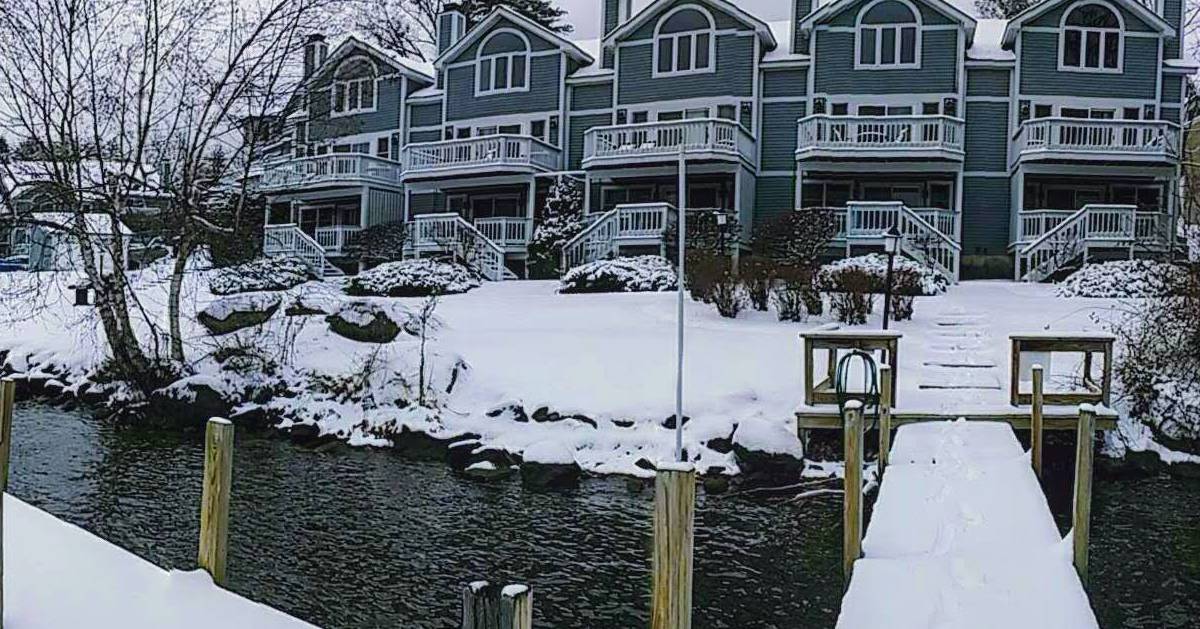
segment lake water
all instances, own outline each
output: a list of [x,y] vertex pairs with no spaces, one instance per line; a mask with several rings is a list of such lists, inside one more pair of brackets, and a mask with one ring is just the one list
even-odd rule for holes
[[[229,559],[231,589],[326,628],[457,628],[462,584],[479,578],[532,584],[535,594],[535,626],[558,629],[627,629],[646,626],[652,488],[633,492],[624,478],[587,479],[574,491],[537,492],[525,489],[516,480],[488,486],[458,478],[443,462],[411,460],[391,451],[342,448],[319,455],[279,439],[242,433],[236,441]],[[10,492],[164,567],[194,568],[202,461],[202,434],[112,426],[84,413],[29,402],[16,411]],[[706,497],[701,491],[697,510],[695,629],[833,627],[840,600],[840,501],[834,496],[794,504],[737,497]],[[1199,627],[1200,615],[1200,482],[1165,477],[1132,481],[1097,480],[1093,516],[1092,600],[1104,627]]]

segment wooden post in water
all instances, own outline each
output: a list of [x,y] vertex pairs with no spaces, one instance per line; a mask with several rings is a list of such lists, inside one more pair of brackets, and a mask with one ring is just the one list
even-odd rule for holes
[[1092,490],[1093,440],[1096,410],[1092,405],[1084,404],[1079,406],[1079,417],[1077,431],[1077,444],[1072,526],[1074,564],[1082,582],[1086,586],[1088,578],[1088,549],[1090,534],[1090,521]]
[[11,379],[0,380],[0,629],[3,629],[4,599],[4,577],[3,564],[4,534],[3,525],[4,519],[3,496],[7,490],[11,447],[11,437],[13,417],[13,408],[15,401],[15,382]]
[[234,424],[223,418],[211,418],[206,425],[205,451],[198,560],[199,567],[208,571],[216,584],[223,586],[227,584],[226,566],[234,432]]
[[1032,467],[1038,477],[1042,478],[1043,462],[1043,415],[1044,371],[1042,366],[1035,363],[1032,367],[1031,433],[1030,438]]
[[532,590],[526,585],[510,585],[502,587],[491,584],[487,581],[477,581],[467,585],[463,592],[463,604],[462,629],[532,629]]
[[694,512],[696,476],[694,468],[691,464],[672,463],[660,465],[657,471],[653,523],[652,592],[651,629],[691,629]]
[[501,592],[500,617],[500,629],[532,629],[533,606],[531,589],[524,585],[510,585],[503,588]]
[[845,403],[843,420],[844,424],[844,455],[845,461],[843,515],[843,572],[846,586],[848,587],[852,573],[854,563],[861,555],[863,510],[862,506],[863,472],[863,410],[861,402],[857,400],[850,400]]
[[881,476],[890,457],[892,398],[893,400],[891,369],[890,365],[885,364],[879,367],[880,383],[879,424],[879,472]]

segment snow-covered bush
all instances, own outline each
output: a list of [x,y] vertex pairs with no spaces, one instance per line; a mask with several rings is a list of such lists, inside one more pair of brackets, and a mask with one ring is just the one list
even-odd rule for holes
[[409,297],[462,293],[480,286],[480,281],[469,270],[461,265],[427,259],[417,259],[387,263],[366,271],[351,279],[346,289],[346,293],[357,296]]
[[227,295],[239,293],[286,290],[308,281],[311,276],[307,264],[299,257],[277,256],[279,257],[260,258],[243,264],[223,268],[213,273],[209,279],[209,288],[214,294]]
[[1152,298],[1179,295],[1186,289],[1188,274],[1183,266],[1169,263],[1146,260],[1123,260],[1086,265],[1066,278],[1057,287],[1057,294],[1061,297],[1122,298]]
[[[816,282],[818,289],[828,292],[839,292],[839,279],[844,272],[850,269],[857,270],[870,280],[867,283],[867,293],[884,293],[887,273],[887,256],[876,253],[866,255],[841,259],[823,266],[819,271]],[[930,296],[945,293],[950,283],[949,278],[934,269],[926,267],[910,259],[896,256],[893,266],[893,293],[907,295],[917,295]]]
[[664,258],[657,256],[638,256],[595,261],[571,269],[562,277],[559,292],[564,293],[643,292],[658,292],[677,289],[677,275],[671,264]]
[[548,279],[557,277],[561,274],[562,248],[586,228],[582,213],[583,205],[583,188],[581,182],[573,178],[564,176],[558,178],[548,192],[544,214],[542,219],[535,229],[528,246],[527,265],[528,272],[531,279]]

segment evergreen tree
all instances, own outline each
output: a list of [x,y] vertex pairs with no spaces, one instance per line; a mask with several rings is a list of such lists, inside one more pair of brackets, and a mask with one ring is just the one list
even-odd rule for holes
[[484,20],[497,6],[505,6],[523,15],[557,33],[570,33],[574,29],[571,25],[562,21],[568,12],[549,0],[462,0],[458,2],[446,4],[445,9],[456,8],[466,16],[469,28]]
[[583,188],[580,181],[572,177],[560,176],[551,187],[548,193],[541,221],[537,227],[528,246],[527,268],[531,279],[547,279],[557,277],[564,269],[560,269],[563,246],[586,228],[586,224],[583,220]]

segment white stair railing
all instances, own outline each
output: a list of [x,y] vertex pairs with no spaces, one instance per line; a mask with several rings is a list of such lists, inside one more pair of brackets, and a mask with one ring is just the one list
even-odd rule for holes
[[572,239],[564,246],[562,267],[564,271],[586,263],[615,256],[617,252],[616,237],[619,230],[618,208],[614,208],[595,219],[589,227]]
[[598,260],[614,257],[619,253],[619,246],[624,242],[631,244],[643,244],[651,242],[661,242],[666,230],[675,221],[677,210],[671,205],[666,203],[623,204],[601,215],[586,229],[566,244],[563,250],[563,270]]
[[411,245],[417,252],[426,251],[438,251],[451,254],[457,259],[478,271],[484,278],[493,281],[501,281],[511,276],[504,263],[505,257],[504,250],[458,214],[447,213],[416,216],[412,223],[409,237]]
[[1044,280],[1074,260],[1085,255],[1090,246],[1119,246],[1137,241],[1137,211],[1135,206],[1099,205],[1086,205],[1020,250],[1020,265],[1025,272],[1021,279],[1035,282]]
[[[848,241],[881,241],[886,231],[895,226],[903,236],[901,243],[901,252],[919,262],[940,271],[950,278],[957,279],[961,247],[953,235],[943,231],[928,218],[935,218],[940,226],[953,228],[956,220],[952,212],[927,208],[915,210],[898,201],[876,202],[852,202],[847,203],[843,223],[838,235]],[[943,217],[940,213],[950,213],[949,217]]]
[[298,225],[292,224],[280,224],[264,226],[264,254],[268,256],[283,255],[293,256],[302,259],[313,273],[319,278],[324,278],[327,266],[325,251],[317,241],[302,231]]

